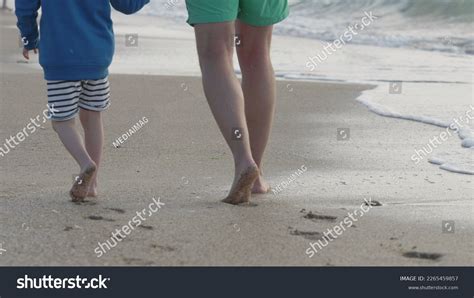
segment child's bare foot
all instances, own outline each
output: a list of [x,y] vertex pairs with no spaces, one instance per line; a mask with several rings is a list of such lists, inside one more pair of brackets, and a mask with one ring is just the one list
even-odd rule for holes
[[80,202],[84,200],[88,193],[94,174],[96,170],[96,165],[93,163],[81,169],[81,172],[74,183],[70,191],[70,195],[73,202]]
[[260,174],[256,181],[255,182],[252,188],[252,193],[255,194],[265,194],[269,192],[270,190],[270,186],[264,179],[261,174]]
[[256,165],[249,167],[243,171],[241,173],[237,181],[235,181],[233,186],[229,194],[223,201],[223,202],[235,205],[248,202],[250,198],[251,194],[251,190],[254,183],[258,177],[259,171]]

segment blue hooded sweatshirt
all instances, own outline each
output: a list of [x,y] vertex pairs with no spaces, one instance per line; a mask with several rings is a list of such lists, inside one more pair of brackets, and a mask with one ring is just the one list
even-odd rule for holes
[[[25,48],[30,50],[35,48],[39,48],[39,62],[43,68],[46,80],[92,80],[104,78],[108,75],[108,68],[111,64],[114,52],[114,35],[111,14],[111,5],[117,10],[126,14],[131,14],[140,10],[150,0],[15,0],[15,11],[18,21],[17,25],[21,33],[22,40]],[[40,7],[42,12],[39,29],[37,24],[38,11]]]

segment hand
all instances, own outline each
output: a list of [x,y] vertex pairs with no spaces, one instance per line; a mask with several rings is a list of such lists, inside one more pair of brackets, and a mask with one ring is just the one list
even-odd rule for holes
[[[25,48],[23,50],[23,57],[28,60],[29,60],[29,51],[32,51],[30,50],[29,50]],[[36,55],[38,53],[38,49],[36,48],[34,49],[33,50]]]

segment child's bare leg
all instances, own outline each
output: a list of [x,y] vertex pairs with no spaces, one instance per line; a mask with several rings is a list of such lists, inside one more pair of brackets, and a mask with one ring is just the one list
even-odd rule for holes
[[97,196],[97,176],[102,154],[104,138],[103,125],[102,121],[101,112],[93,111],[82,109],[80,111],[80,118],[82,126],[84,130],[85,136],[85,147],[90,157],[96,164],[97,170],[94,174],[91,185],[89,189],[88,196]]
[[86,195],[92,179],[92,175],[96,172],[96,165],[87,152],[82,142],[81,137],[75,127],[75,120],[73,119],[63,121],[52,121],[53,128],[57,133],[60,139],[68,151],[80,166],[81,170],[78,181],[75,181],[70,193],[74,201],[81,201]]

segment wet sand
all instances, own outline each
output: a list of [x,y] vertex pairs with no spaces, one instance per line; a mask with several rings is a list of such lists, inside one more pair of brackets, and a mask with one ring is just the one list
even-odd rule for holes
[[[99,176],[99,198],[79,205],[70,202],[68,192],[79,170],[60,143],[49,123],[45,123],[7,154],[0,158],[0,242],[4,251],[0,256],[0,265],[271,265],[333,266],[348,265],[413,265],[420,266],[473,265],[473,186],[471,177],[442,171],[427,163],[414,164],[410,159],[414,148],[420,148],[425,142],[419,135],[419,124],[379,117],[354,100],[361,92],[373,86],[330,83],[278,81],[278,104],[274,130],[267,154],[265,172],[271,185],[281,184],[304,165],[308,169],[279,192],[251,198],[253,203],[246,206],[232,206],[221,202],[230,187],[233,172],[231,156],[213,120],[202,91],[200,79],[195,77],[153,76],[112,74],[110,78],[112,91],[112,106],[104,115],[106,138],[103,163]],[[10,56],[18,49],[12,19],[1,15],[0,141],[18,133],[46,108],[46,94],[42,73]],[[359,208],[367,198],[381,202],[310,259],[306,252],[311,243],[323,238],[324,232],[346,218],[348,213]],[[105,243],[114,231],[126,225],[144,209],[148,209],[153,197],[166,204],[155,213],[150,213],[144,221],[99,258],[95,250],[99,243]],[[144,116],[148,119],[147,123],[117,148],[112,144]],[[455,230],[442,230],[443,220],[454,221]],[[424,133],[437,134],[440,128],[426,126]]]

